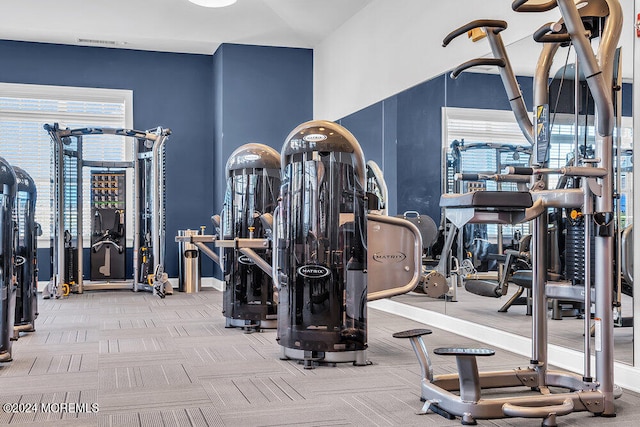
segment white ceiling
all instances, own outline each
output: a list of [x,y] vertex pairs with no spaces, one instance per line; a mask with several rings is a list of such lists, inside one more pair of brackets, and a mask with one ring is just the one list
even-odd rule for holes
[[[187,0],[0,0],[0,39],[146,50],[208,54],[212,54],[221,43],[232,43],[291,47],[312,48],[374,0],[238,0],[236,4],[223,8],[204,8],[191,3]],[[78,42],[79,38],[101,42]]]

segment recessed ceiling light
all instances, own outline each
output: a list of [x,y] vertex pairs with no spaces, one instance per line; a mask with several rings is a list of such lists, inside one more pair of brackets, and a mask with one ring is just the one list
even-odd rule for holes
[[228,6],[234,4],[238,0],[188,0],[191,2],[199,6],[215,8]]

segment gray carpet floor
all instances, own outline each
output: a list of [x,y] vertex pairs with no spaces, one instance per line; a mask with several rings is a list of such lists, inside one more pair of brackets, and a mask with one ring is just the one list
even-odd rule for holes
[[[149,294],[126,291],[92,291],[58,300],[41,300],[36,332],[25,334],[14,344],[14,361],[0,365],[0,403],[17,408],[22,403],[20,414],[0,410],[0,425],[41,426],[280,426],[457,426],[460,420],[447,420],[435,414],[420,415],[420,369],[409,342],[392,338],[394,332],[426,326],[415,322],[371,309],[369,314],[368,358],[373,364],[358,368],[349,364],[307,370],[294,361],[281,360],[273,329],[251,334],[238,329],[226,329],[221,310],[222,294],[210,288],[195,294],[177,293],[162,300]],[[594,417],[587,413],[577,413],[558,418],[558,426],[637,426],[640,415],[640,396],[627,391],[616,402],[617,418]],[[480,370],[504,369],[528,365],[526,358],[498,350],[493,357],[479,359]],[[428,348],[447,346],[482,346],[473,341],[435,329],[426,339]],[[479,426],[540,426],[540,419],[479,420]],[[436,375],[456,371],[455,359],[432,355]],[[41,410],[28,412],[34,403]]]

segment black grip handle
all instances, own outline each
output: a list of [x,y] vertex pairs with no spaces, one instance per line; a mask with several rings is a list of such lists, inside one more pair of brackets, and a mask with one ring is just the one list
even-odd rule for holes
[[557,7],[557,0],[551,0],[545,3],[539,4],[527,4],[530,0],[515,0],[512,4],[512,10],[519,12],[543,12],[551,10]]
[[505,67],[506,64],[504,59],[496,58],[477,58],[465,62],[454,69],[451,73],[451,78],[456,79],[460,73],[467,69],[475,66],[479,66],[483,65],[488,66],[492,66]]
[[494,35],[507,28],[507,21],[499,20],[492,20],[484,19],[482,20],[475,20],[468,23],[458,28],[447,35],[443,40],[442,46],[445,47],[455,38],[461,35],[466,33],[471,30],[484,27],[493,28]]
[[534,169],[529,167],[517,167],[511,166],[509,167],[508,168],[509,174],[522,175],[533,175],[534,171]]
[[554,33],[552,27],[554,23],[547,23],[534,32],[533,38],[536,42],[543,43],[557,43],[570,42],[571,40],[569,33]]

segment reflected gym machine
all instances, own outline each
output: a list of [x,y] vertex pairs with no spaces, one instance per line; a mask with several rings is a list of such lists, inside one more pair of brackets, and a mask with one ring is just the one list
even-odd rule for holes
[[8,362],[12,360],[11,347],[14,330],[16,291],[14,274],[15,264],[14,250],[15,248],[13,212],[17,189],[16,175],[14,170],[4,158],[0,157],[0,362]]
[[274,215],[273,243],[274,247],[273,277],[278,293],[278,324],[277,339],[282,348],[282,357],[303,362],[306,369],[317,363],[352,362],[357,365],[366,365],[367,331],[366,301],[407,293],[417,286],[421,273],[422,242],[419,230],[408,220],[376,214],[366,214],[370,210],[380,210],[376,196],[366,192],[366,173],[363,153],[355,137],[344,127],[330,121],[310,121],[300,125],[289,134],[281,151],[282,183],[279,205]]
[[[432,298],[439,298],[445,295],[450,289],[450,276],[445,277],[447,270],[445,266],[445,260],[435,261],[432,251],[432,248],[438,237],[438,232],[436,224],[429,216],[421,215],[415,211],[408,211],[396,216],[414,224],[420,233],[422,245],[422,269],[420,281],[413,291],[419,293],[423,293]],[[366,164],[366,192],[374,195],[378,202],[378,206],[372,205],[368,206],[369,214],[376,214],[386,216],[388,212],[388,189],[382,171],[375,161],[369,160]],[[445,249],[446,254],[449,251]]]
[[17,180],[17,187],[16,200],[14,208],[17,223],[15,241],[15,264],[16,268],[15,272],[17,288],[14,329],[14,338],[18,338],[20,332],[33,332],[35,328],[35,320],[38,316],[37,301],[38,266],[37,261],[37,238],[42,234],[40,226],[35,220],[35,215],[37,192],[35,183],[31,177],[24,169],[13,166]]
[[[467,223],[518,223],[533,219],[532,270],[532,353],[529,367],[495,372],[478,372],[475,356],[491,356],[494,352],[488,349],[448,348],[435,349],[434,354],[455,356],[458,368],[457,374],[434,375],[422,337],[430,330],[416,330],[395,334],[399,338],[409,338],[417,355],[422,369],[421,397],[425,402],[424,410],[431,410],[449,418],[462,417],[462,424],[476,424],[476,420],[510,417],[543,418],[542,426],[556,426],[556,417],[578,411],[586,411],[603,416],[615,416],[614,401],[622,392],[613,382],[613,313],[612,308],[614,243],[613,210],[613,142],[614,112],[612,97],[613,60],[622,25],[622,12],[618,0],[594,0],[582,2],[580,8],[571,0],[551,0],[541,4],[529,4],[528,0],[515,0],[512,6],[514,10],[524,12],[542,12],[559,7],[562,19],[556,23],[544,24],[533,37],[544,44],[534,79],[535,122],[530,121],[499,35],[506,27],[504,21],[475,21],[452,32],[444,41],[445,46],[456,37],[478,27],[484,27],[496,58],[471,60],[454,70],[454,75],[475,65],[498,65],[523,134],[534,142],[535,160],[530,168],[511,168],[505,176],[532,176],[530,192],[479,192],[442,196],[441,203],[449,220],[459,227]],[[587,308],[595,301],[595,371],[592,377],[591,360],[590,317],[585,315],[584,369],[583,376],[549,369],[547,358],[547,298],[569,299],[576,292],[571,283],[558,283],[547,280],[547,209],[581,207],[585,217],[585,283],[591,283],[589,228],[594,228],[596,263],[593,289],[581,296]],[[575,47],[578,60],[594,98],[596,110],[596,159],[583,164],[556,169],[545,168],[549,140],[548,85],[551,60],[560,44],[569,42]],[[581,178],[582,188],[546,190],[544,176],[550,174]],[[482,396],[482,389],[523,387],[540,394],[490,398]],[[597,55],[593,52],[588,35],[601,34]]]
[[[96,128],[62,129],[57,124],[51,125],[45,124],[45,128],[52,140],[54,176],[52,180],[53,218],[52,279],[44,297],[59,296],[70,291],[80,293],[87,289],[130,288],[134,291],[143,290],[160,290],[163,294],[170,292],[171,286],[163,269],[165,231],[165,193],[164,189],[165,169],[165,142],[172,131],[160,127],[147,131],[113,128]],[[128,138],[131,142],[131,161],[100,161],[83,159],[82,138],[92,135],[114,135]],[[91,241],[91,252],[99,262],[96,270],[93,265],[91,279],[109,280],[98,284],[84,283],[83,270],[83,171],[85,167],[100,169],[92,175],[92,218],[94,226]],[[124,258],[126,246],[124,200],[126,170],[133,170],[134,227],[133,252],[133,284],[122,281],[111,282],[112,278],[120,279],[124,276],[109,263]]]

